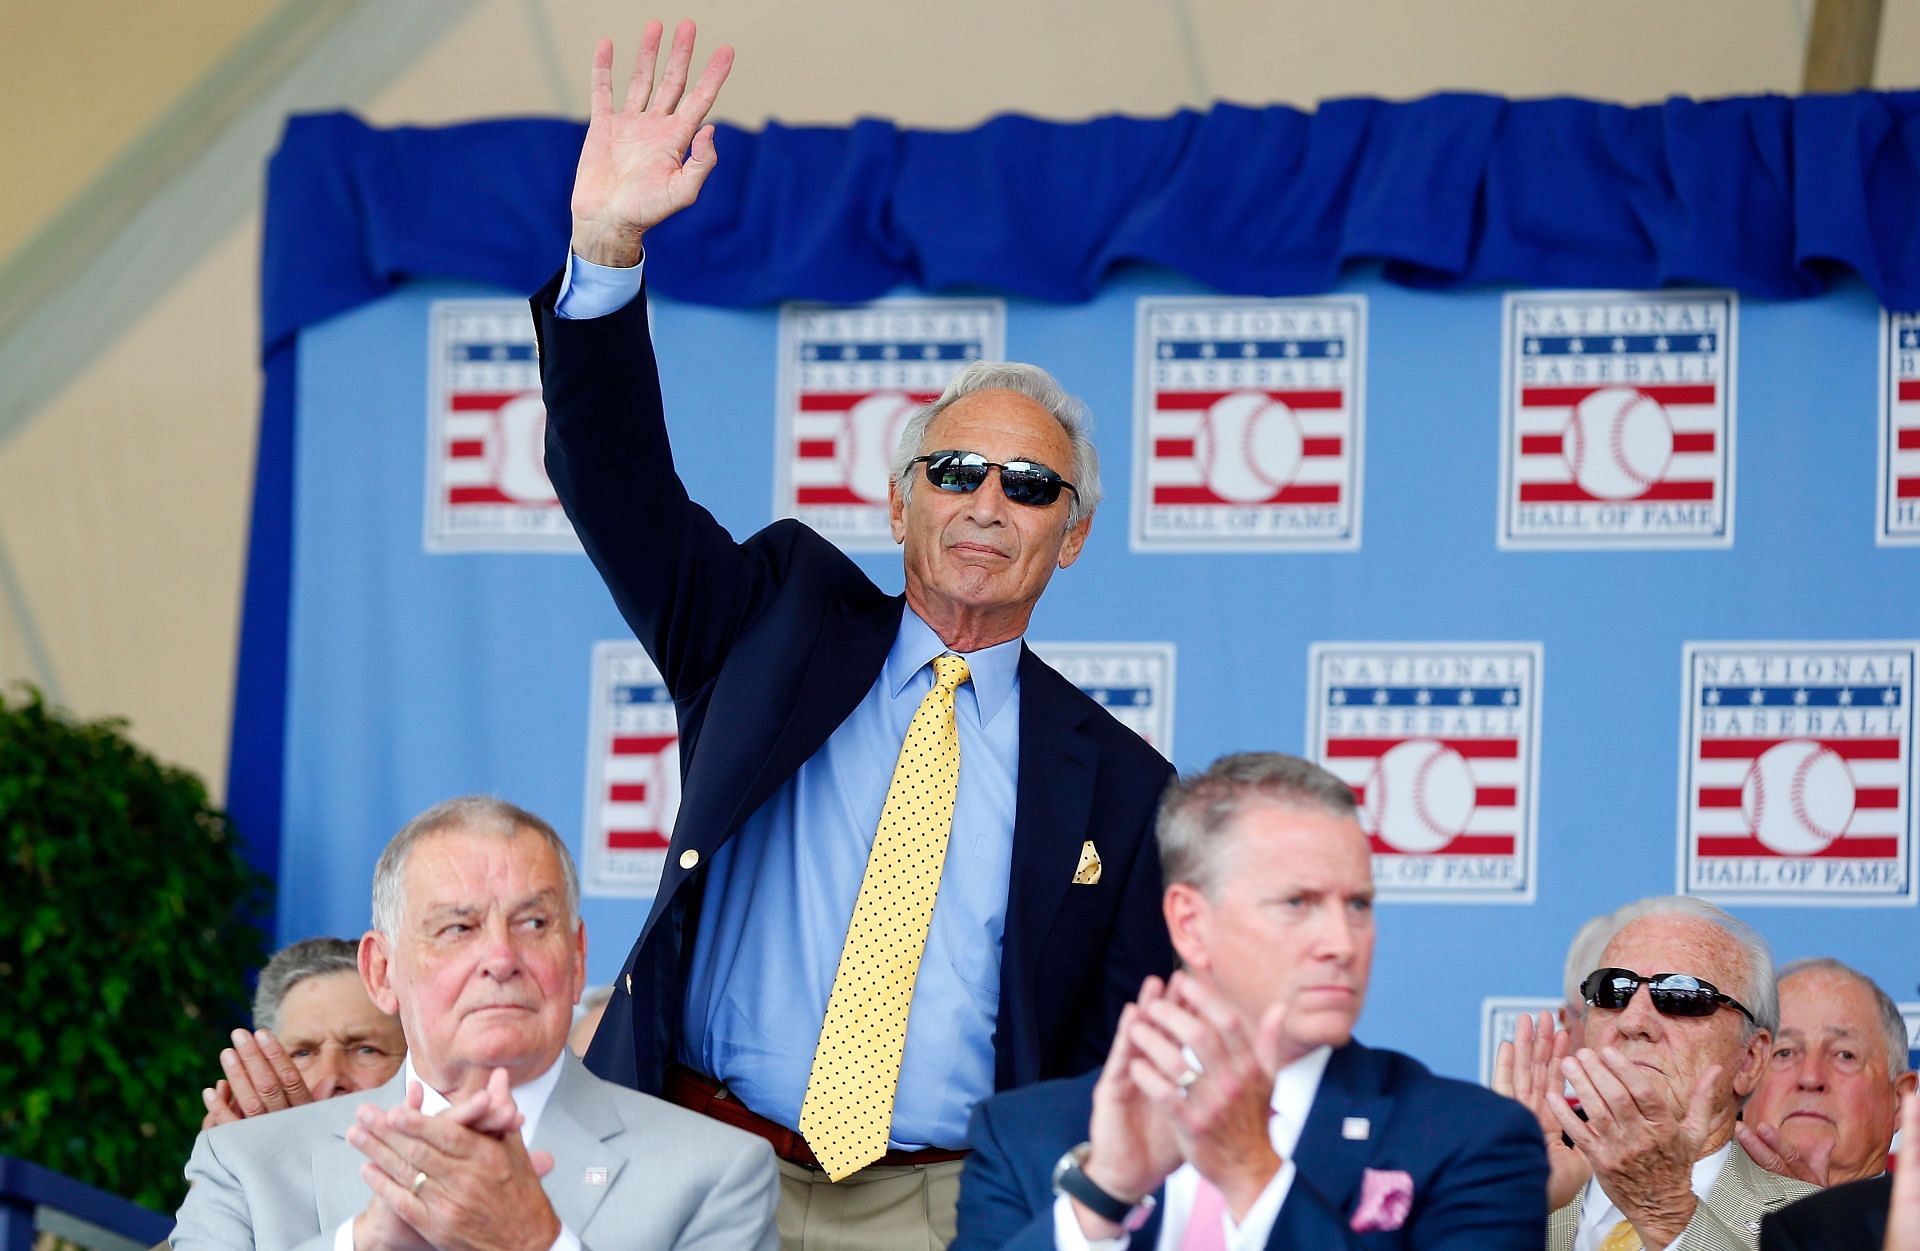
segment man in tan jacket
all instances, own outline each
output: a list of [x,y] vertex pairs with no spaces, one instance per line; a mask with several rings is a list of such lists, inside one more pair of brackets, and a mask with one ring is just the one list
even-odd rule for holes
[[1547,1251],[1754,1251],[1761,1216],[1816,1188],[1762,1170],[1733,1138],[1738,1111],[1766,1069],[1779,1010],[1771,958],[1765,941],[1749,926],[1710,904],[1683,896],[1636,901],[1615,914],[1615,933],[1584,985],[1586,1046],[1574,1052],[1547,1015],[1522,1027],[1497,1060],[1495,1086],[1534,1109],[1546,1136],[1551,1168]]

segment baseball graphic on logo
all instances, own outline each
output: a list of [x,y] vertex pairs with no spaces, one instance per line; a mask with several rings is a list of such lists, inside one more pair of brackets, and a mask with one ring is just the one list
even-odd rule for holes
[[1300,466],[1304,439],[1297,418],[1291,409],[1260,391],[1239,391],[1221,398],[1204,413],[1196,438],[1195,455],[1204,472],[1209,489],[1221,499],[1237,503],[1259,503],[1269,501],[1292,482]]
[[1855,782],[1850,768],[1840,755],[1820,743],[1802,738],[1778,743],[1761,754],[1749,770],[1741,790],[1741,809],[1756,837],[1770,849],[1785,855],[1806,855],[1820,851],[1844,834],[1853,817],[1856,803]]
[[916,401],[900,391],[884,391],[867,396],[856,403],[846,414],[843,433],[838,442],[838,465],[848,488],[868,501],[885,504],[887,497],[889,463],[905,424],[920,407]]
[[546,415],[542,398],[538,391],[515,396],[498,410],[497,425],[490,449],[495,482],[503,493],[522,503],[556,503],[557,497],[544,468],[544,432]]
[[1468,763],[1457,751],[1434,739],[1412,739],[1398,743],[1380,756],[1365,783],[1362,814],[1372,833],[1398,850],[1411,853],[1429,853],[1439,850],[1464,831],[1476,807],[1476,784]]
[[1635,499],[1664,477],[1673,454],[1673,428],[1669,417],[1662,404],[1637,389],[1625,387],[1606,387],[1593,392],[1577,404],[1568,421],[1563,437],[1563,452],[1578,484],[1592,496],[1605,500]]

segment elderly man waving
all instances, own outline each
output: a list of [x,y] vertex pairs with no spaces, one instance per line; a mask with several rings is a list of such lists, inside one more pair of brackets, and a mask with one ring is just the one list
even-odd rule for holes
[[339,1098],[214,1128],[199,1136],[187,1167],[191,1187],[170,1241],[175,1251],[209,1248],[408,1249],[522,1248],[531,1251],[609,1245],[712,1250],[772,1247],[775,1185],[771,1151],[758,1139],[591,1076],[565,1048],[572,1008],[583,986],[585,941],[573,862],[552,827],[524,810],[494,799],[466,798],[441,803],[413,820],[390,842],[375,871],[373,929],[360,941],[359,967],[374,1003],[399,1016],[409,1049],[406,1064],[369,1102]]

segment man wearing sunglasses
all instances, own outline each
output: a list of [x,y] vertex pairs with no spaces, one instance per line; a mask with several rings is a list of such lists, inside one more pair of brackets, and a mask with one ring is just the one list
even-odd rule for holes
[[1170,765],[1023,646],[1027,623],[1052,574],[1078,558],[1101,493],[1085,410],[1033,366],[975,364],[908,423],[891,465],[890,520],[903,552],[904,596],[884,593],[845,555],[803,524],[782,520],[738,544],[689,496],[674,471],[641,282],[641,233],[692,203],[717,156],[706,116],[732,63],[724,47],[692,81],[693,23],[682,23],[656,83],[661,26],[649,24],[620,110],[614,110],[610,45],[596,48],[591,117],[573,193],[574,233],[567,269],[534,298],[549,421],[546,468],[584,545],[677,702],[684,784],[661,882],[587,1058],[593,1071],[761,1133],[782,1157],[781,1235],[788,1248],[942,1246],[949,1237],[969,1112],[992,1091],[1097,1065],[1122,1009],[1146,976],[1171,969],[1150,826]]
[[[1615,933],[1584,985],[1586,1046],[1573,1052],[1545,1014],[1503,1048],[1496,1064],[1496,1086],[1533,1108],[1544,1129],[1552,1171],[1547,1251],[1750,1251],[1757,1246],[1761,1217],[1816,1188],[1762,1169],[1734,1139],[1735,1118],[1766,1070],[1779,1013],[1771,957],[1765,942],[1750,926],[1711,904],[1687,896],[1633,902],[1614,915]],[[1563,1090],[1563,1082],[1579,1103],[1577,1113]]]

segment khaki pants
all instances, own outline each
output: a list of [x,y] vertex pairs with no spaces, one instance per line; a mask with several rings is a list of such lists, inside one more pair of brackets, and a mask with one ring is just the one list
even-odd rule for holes
[[914,1166],[868,1166],[839,1183],[830,1183],[824,1173],[779,1159],[780,1195],[776,1216],[782,1251],[943,1251],[954,1238],[961,1160]]

